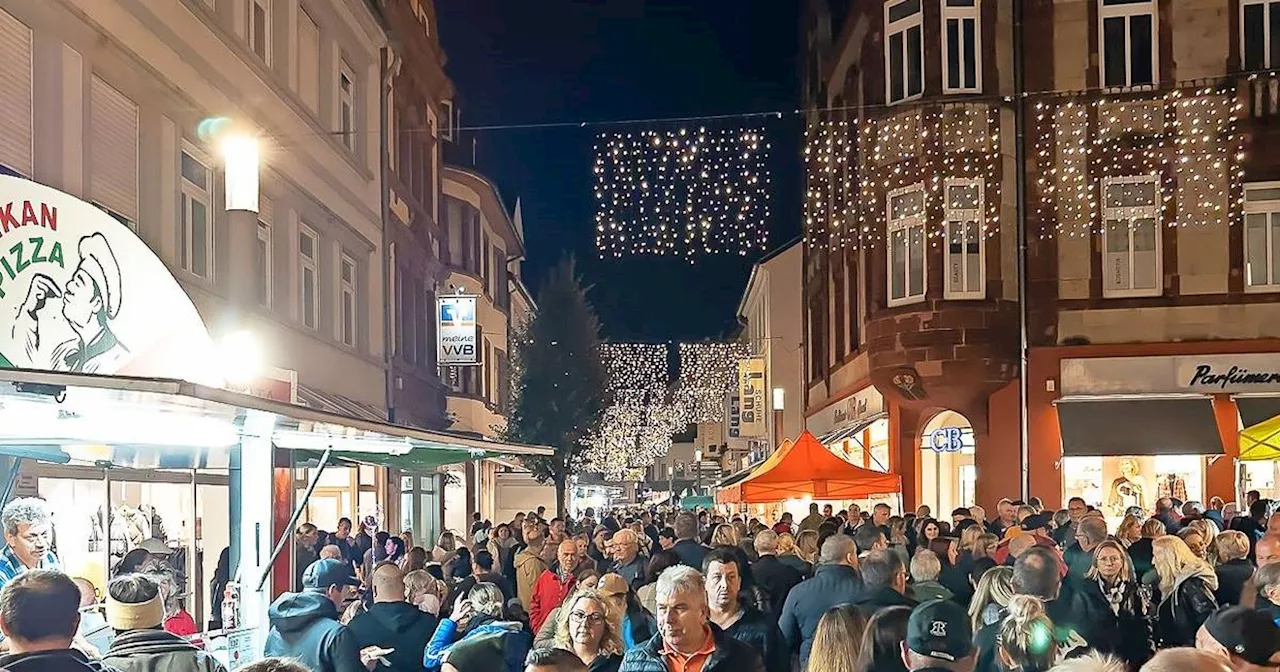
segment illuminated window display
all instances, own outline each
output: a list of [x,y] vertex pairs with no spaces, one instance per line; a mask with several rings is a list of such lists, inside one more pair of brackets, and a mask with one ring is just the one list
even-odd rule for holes
[[930,506],[937,515],[944,515],[957,507],[975,505],[976,467],[974,459],[976,443],[971,425],[963,415],[950,411],[944,411],[933,417],[925,426],[921,435],[921,481],[922,503]]
[[1277,472],[1280,468],[1280,462],[1272,461],[1240,461],[1239,481],[1240,501],[1244,501],[1243,494],[1253,490],[1259,491],[1262,498],[1275,499],[1280,491],[1276,486],[1277,482]]
[[1128,506],[1137,506],[1148,512],[1153,511],[1157,500],[1164,496],[1186,501],[1194,500],[1203,501],[1205,457],[1196,455],[1158,455],[1154,456],[1115,456],[1099,457],[1069,456],[1062,459],[1064,498],[1081,497],[1090,505],[1099,508],[1110,522],[1119,522]]

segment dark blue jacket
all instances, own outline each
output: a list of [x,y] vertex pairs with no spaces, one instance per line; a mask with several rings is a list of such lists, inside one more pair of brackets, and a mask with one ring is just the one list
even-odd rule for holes
[[674,552],[679,556],[681,564],[691,567],[701,572],[703,568],[703,563],[709,549],[695,541],[686,539],[677,541],[670,550]]
[[268,612],[270,627],[265,646],[265,655],[299,659],[309,670],[321,672],[367,672],[367,668],[361,663],[358,644],[350,631],[339,623],[339,614],[336,607],[325,595],[314,592],[284,593],[270,607]]
[[818,623],[827,610],[832,607],[857,601],[863,591],[863,582],[857,570],[845,565],[821,565],[816,569],[813,577],[795,586],[788,595],[783,608],[779,626],[790,651],[799,652],[801,669],[806,668],[809,654]]
[[[749,646],[730,637],[715,625],[710,623],[711,632],[715,642],[715,648],[701,672],[766,672],[759,654]],[[636,648],[627,651],[620,667],[620,672],[669,672],[662,653],[663,645],[661,634],[657,634],[647,642]]]

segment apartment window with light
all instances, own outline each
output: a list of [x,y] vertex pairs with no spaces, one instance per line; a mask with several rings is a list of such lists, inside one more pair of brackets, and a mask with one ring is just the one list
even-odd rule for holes
[[886,62],[888,70],[886,75],[887,99],[891,105],[923,94],[923,79],[922,0],[904,0],[900,2],[889,3],[885,6],[886,26]]
[[357,339],[357,264],[350,256],[344,253],[341,257],[341,338],[344,345],[355,347]]
[[1156,0],[1100,0],[1099,14],[1100,30],[1099,60],[1103,85],[1109,88],[1119,88],[1152,86],[1156,83],[1158,55],[1156,33]]
[[253,52],[268,66],[271,62],[270,54],[271,34],[271,0],[249,0],[248,7],[248,32],[249,44]]
[[888,258],[888,305],[893,306],[923,301],[925,297],[926,269],[925,193],[922,183],[890,191],[888,198],[888,229],[889,235]]
[[355,109],[354,105],[355,95],[355,79],[352,68],[342,61],[338,75],[338,115],[339,131],[343,144],[350,150],[355,150]]
[[980,9],[979,0],[944,0],[942,22],[942,42],[944,85],[944,93],[968,93],[979,92],[981,88]]
[[984,209],[983,181],[972,179],[952,179],[946,181],[944,215],[946,240],[945,257],[946,274],[944,292],[944,297],[948,299],[980,299],[985,297]]
[[1157,175],[1109,178],[1103,180],[1104,253],[1103,264],[1103,294],[1108,297],[1157,296],[1162,292],[1161,281],[1160,201]]
[[1280,64],[1280,0],[1241,0],[1241,45],[1243,70],[1248,71],[1268,70],[1275,68]]
[[301,320],[306,327],[317,330],[319,313],[318,306],[318,238],[315,232],[304,226],[300,229],[298,239],[300,279],[300,306]]
[[1280,182],[1246,184],[1244,211],[1244,251],[1247,291],[1280,291]]
[[212,201],[212,171],[209,167],[210,163],[193,149],[189,148],[181,151],[181,219],[179,247],[180,264],[183,269],[199,277],[209,280],[213,278],[213,256],[214,244],[213,225],[210,205]]
[[255,272],[257,299],[260,306],[271,307],[272,283],[272,229],[270,221],[260,218],[258,222],[257,233],[257,243],[255,251]]

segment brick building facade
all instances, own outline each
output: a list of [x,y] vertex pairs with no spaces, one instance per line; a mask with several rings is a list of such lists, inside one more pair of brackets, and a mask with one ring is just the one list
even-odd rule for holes
[[[1025,174],[1029,327],[1029,489],[1052,506],[1075,494],[1101,505],[1115,504],[1124,483],[1135,482],[1142,503],[1181,482],[1192,498],[1235,498],[1237,485],[1274,489],[1274,467],[1238,467],[1233,458],[1244,397],[1280,393],[1280,386],[1228,384],[1210,389],[1187,378],[1197,367],[1265,369],[1280,341],[1280,209],[1273,121],[1279,98],[1266,19],[1280,4],[1258,0],[1026,0],[1023,6],[1025,161],[1018,163],[1012,0],[891,0],[862,2],[813,1],[806,8],[804,97],[808,116],[805,281],[808,422],[836,450],[888,453],[886,468],[903,473],[905,504],[944,508],[1018,495],[1023,477],[1019,419],[1018,170]],[[1140,431],[1124,414],[1153,421]]]

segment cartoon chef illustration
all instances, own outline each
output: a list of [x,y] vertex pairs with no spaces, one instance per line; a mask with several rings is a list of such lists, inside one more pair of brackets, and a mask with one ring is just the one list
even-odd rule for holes
[[[60,289],[52,278],[44,274],[36,274],[32,278],[26,299],[19,308],[19,314],[13,328],[14,340],[25,335],[25,350],[30,366],[50,370],[89,373],[114,373],[128,357],[129,351],[117,338],[110,325],[119,314],[121,303],[121,273],[115,256],[106,238],[99,232],[81,238],[78,244],[79,263],[64,287]],[[50,322],[57,319],[48,314],[47,305],[51,299],[62,299],[61,314],[73,337],[58,343],[46,343],[42,340],[59,329],[50,328]]]

